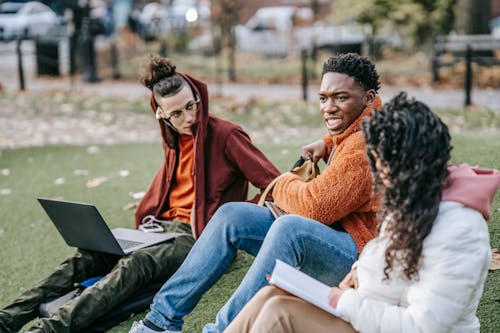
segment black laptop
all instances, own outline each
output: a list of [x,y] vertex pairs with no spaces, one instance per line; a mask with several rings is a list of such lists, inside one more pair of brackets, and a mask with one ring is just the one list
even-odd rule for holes
[[148,233],[141,231],[132,229],[120,228],[110,229],[95,206],[90,204],[42,198],[37,199],[68,245],[82,249],[118,255],[125,255],[142,248],[168,241],[177,235],[173,233]]

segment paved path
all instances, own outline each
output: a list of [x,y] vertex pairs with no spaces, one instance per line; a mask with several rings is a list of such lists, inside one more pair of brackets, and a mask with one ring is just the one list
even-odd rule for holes
[[[444,90],[435,90],[428,88],[402,87],[386,87],[381,89],[380,93],[383,100],[386,101],[397,94],[402,90],[406,91],[411,95],[432,107],[459,107],[463,106],[464,100],[464,93],[460,90],[442,89]],[[279,100],[286,99],[301,98],[302,94],[302,90],[300,86],[296,85],[275,85],[271,86],[261,85],[234,84],[215,87],[216,91],[223,95],[235,96],[242,98],[249,98],[253,96],[260,97],[265,97]],[[473,90],[472,101],[477,105],[486,107],[500,112],[500,89],[489,89],[487,90]],[[309,87],[308,94],[309,100],[317,99],[317,87]]]
[[[54,90],[127,98],[145,97],[149,92],[138,83],[107,80],[97,83],[86,83],[79,79],[70,80],[67,76],[55,79],[45,78],[37,78],[34,74],[36,70],[34,62],[33,47],[30,43],[25,43],[22,50],[27,54],[23,59],[26,87],[27,91],[41,91]],[[225,96],[230,96],[245,101],[255,97],[276,100],[296,100],[302,98],[302,90],[300,85],[269,85],[247,84],[209,84],[210,93]],[[411,87],[401,87],[385,86],[380,92],[384,102],[402,90],[406,90],[411,95],[432,107],[462,107],[464,102],[464,90],[443,89],[437,90],[429,88]],[[14,91],[19,89],[19,83],[17,71],[17,62],[14,51],[15,43],[0,44],[0,82],[6,91]],[[500,112],[500,88],[495,89],[473,89],[472,96],[472,101],[476,105]],[[309,100],[316,99],[318,86],[310,86],[308,92]]]
[[[104,81],[97,83],[86,83],[77,79],[72,81],[68,78],[54,79],[44,79],[29,77],[26,81],[26,91],[48,91],[53,90],[113,97],[132,98],[145,97],[149,92],[138,83],[117,81]],[[245,101],[254,98],[263,98],[273,100],[296,100],[302,98],[302,88],[297,85],[267,85],[245,84],[225,84],[219,85],[211,84],[209,93],[221,96],[228,96]],[[464,93],[460,90],[447,89],[437,90],[428,88],[412,87],[395,87],[391,86],[382,88],[380,94],[385,102],[402,90],[406,91],[412,96],[432,107],[462,107],[464,102]],[[479,90],[475,89],[472,94],[472,101],[476,105],[500,112],[500,89],[487,89]],[[5,81],[0,79],[1,83],[7,91],[14,91],[20,88],[16,78]],[[308,94],[309,101],[317,98],[317,87],[309,87]]]

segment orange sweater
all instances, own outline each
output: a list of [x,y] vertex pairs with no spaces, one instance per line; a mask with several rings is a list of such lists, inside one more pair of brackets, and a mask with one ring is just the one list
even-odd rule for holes
[[194,139],[192,136],[184,135],[179,135],[178,140],[179,152],[178,165],[175,172],[175,180],[168,198],[169,202],[169,209],[161,215],[162,217],[168,220],[177,220],[189,224],[191,219],[191,213],[194,201],[194,177],[193,173],[194,157]]
[[377,234],[376,216],[379,206],[379,202],[372,194],[372,181],[369,163],[366,157],[365,148],[365,141],[360,126],[362,119],[370,114],[372,109],[381,109],[382,105],[381,99],[377,96],[376,100],[371,105],[367,106],[358,119],[351,124],[344,132],[336,136],[325,135],[324,139],[327,149],[327,157],[335,146],[335,151],[331,162],[318,177],[307,183],[297,176],[292,174],[278,181],[273,190],[273,196],[277,206],[290,213],[307,217],[328,225],[338,222],[353,238],[360,252],[365,244]]

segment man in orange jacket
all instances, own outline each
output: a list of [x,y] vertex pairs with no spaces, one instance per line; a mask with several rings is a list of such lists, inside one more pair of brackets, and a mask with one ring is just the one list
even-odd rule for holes
[[216,323],[206,325],[203,332],[222,332],[243,307],[260,288],[267,284],[266,275],[271,273],[277,258],[304,271],[330,285],[338,283],[350,269],[364,245],[376,235],[376,217],[378,202],[372,195],[372,183],[369,164],[365,156],[365,143],[360,127],[361,122],[373,109],[381,109],[381,101],[377,94],[380,83],[375,67],[369,60],[356,54],[345,54],[329,58],[324,65],[319,95],[320,111],[328,132],[321,141],[303,148],[303,157],[322,158],[328,163],[321,175],[309,182],[305,182],[298,176],[291,174],[279,180],[273,191],[274,202],[288,214],[275,219],[269,209],[249,203],[228,203],[219,208],[179,269],[164,285],[156,296],[149,312],[144,320],[134,324],[130,333],[173,332],[180,331],[183,323],[182,317],[192,311],[204,292],[210,288],[228,268],[238,250],[243,250],[257,257],[239,287],[227,303],[218,313]]

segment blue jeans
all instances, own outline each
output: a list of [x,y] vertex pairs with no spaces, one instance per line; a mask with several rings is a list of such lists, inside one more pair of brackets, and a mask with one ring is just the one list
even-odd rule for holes
[[217,315],[216,324],[207,324],[203,332],[222,332],[243,307],[261,287],[267,285],[266,275],[271,273],[277,258],[300,269],[329,284],[337,284],[349,270],[358,253],[356,245],[349,234],[337,231],[316,221],[295,215],[286,215],[275,220],[267,208],[248,203],[228,203],[219,208],[179,269],[164,285],[154,299],[151,309],[146,318],[163,329],[181,330],[183,322],[182,317],[191,312],[202,296],[224,273],[231,263],[238,249],[242,250],[257,257],[238,288],[226,304]]

